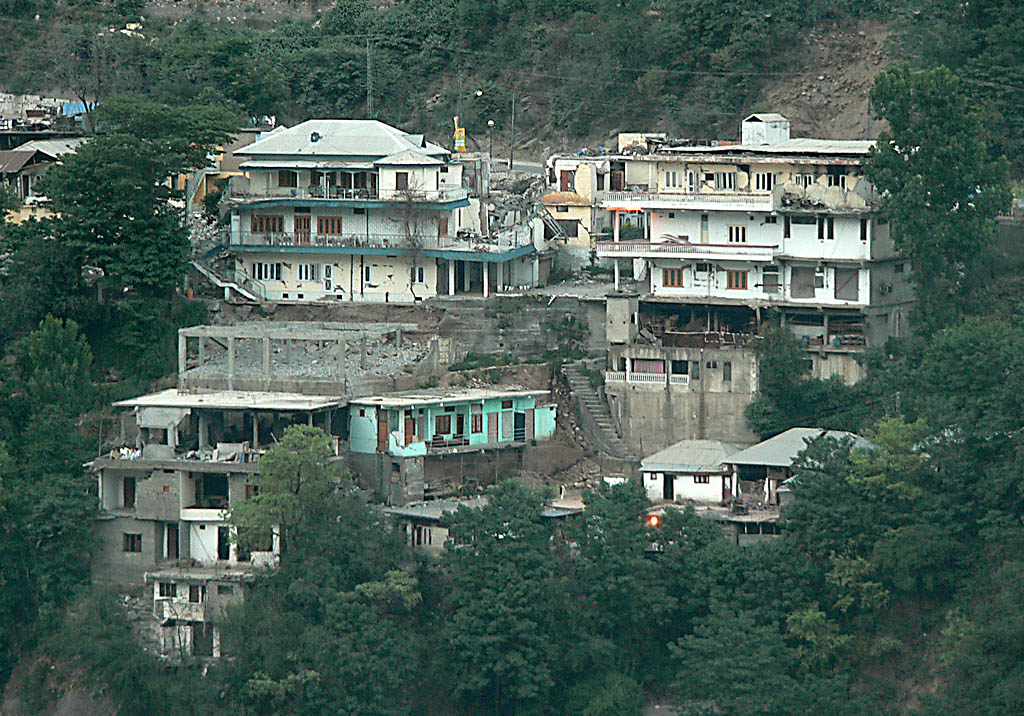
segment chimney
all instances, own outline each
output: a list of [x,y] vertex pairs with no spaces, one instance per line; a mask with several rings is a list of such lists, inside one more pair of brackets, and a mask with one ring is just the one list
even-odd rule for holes
[[741,144],[751,146],[776,144],[790,139],[790,121],[779,113],[763,113],[761,114],[753,114],[744,119],[741,125]]

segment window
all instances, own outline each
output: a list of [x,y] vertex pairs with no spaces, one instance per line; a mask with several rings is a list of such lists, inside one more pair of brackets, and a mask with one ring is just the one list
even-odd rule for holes
[[860,242],[867,242],[867,236],[868,220],[864,218],[860,219]]
[[793,183],[802,188],[807,188],[815,183],[815,178],[813,174],[805,173],[800,174],[795,174],[793,177]]
[[690,193],[694,193],[698,191],[699,185],[699,179],[698,172],[689,169],[686,174],[686,191]]
[[409,177],[408,172],[396,172],[395,176],[396,188],[399,191],[408,190],[409,186]]
[[717,190],[735,190],[736,186],[736,172],[732,171],[733,172],[715,172],[715,186]]
[[671,360],[670,365],[671,373],[674,375],[688,375],[689,362],[685,360]]
[[838,187],[844,190],[847,188],[847,174],[832,173],[831,170],[827,176],[827,187]]
[[448,435],[451,431],[451,415],[445,414],[447,415],[439,415],[435,416],[435,434]]
[[834,297],[837,299],[855,301],[859,299],[859,269],[852,269],[836,268],[834,274],[835,280]]
[[770,294],[778,293],[780,287],[779,270],[777,266],[765,266],[762,270],[762,287],[763,293]]
[[708,230],[709,222],[709,218],[707,214],[702,214],[700,221],[700,227],[702,232],[706,232]]
[[230,585],[219,584],[217,587],[217,591],[218,595],[234,595],[234,586]]
[[694,269],[696,273],[712,273],[712,264],[708,263],[696,263]]
[[747,278],[748,276],[748,272],[739,270],[727,270],[727,288],[731,290],[746,290],[748,286]]
[[791,217],[792,224],[797,225],[815,225],[817,222],[817,217],[810,215],[800,215],[796,214]]
[[662,281],[664,287],[683,287],[683,268],[663,268]]
[[793,267],[791,270],[791,284],[790,295],[794,298],[813,298],[815,293],[815,284],[814,269],[811,267]]
[[513,406],[513,401],[510,399],[506,400],[502,400],[502,401],[501,405],[502,409],[511,409]]
[[570,207],[566,206],[556,206],[556,213],[568,213]]
[[774,189],[776,182],[776,174],[771,172],[758,172],[754,174],[755,184],[755,190],[760,191],[771,191]]
[[410,268],[410,284],[425,284],[425,267],[421,266],[414,266]]
[[297,266],[297,273],[298,281],[303,282],[313,282],[318,281],[318,265],[310,263],[308,264],[304,263]]
[[791,217],[788,215],[784,215],[784,223],[783,238],[791,238]]
[[160,582],[158,588],[159,597],[164,598],[172,598],[176,597],[176,586],[174,583]]
[[245,499],[251,499],[260,494],[260,486],[249,483],[246,483],[245,488]]
[[728,243],[746,243],[746,226],[738,225],[730,225],[728,228]]
[[764,218],[764,224],[777,224],[777,215],[766,215]]
[[142,550],[142,535],[133,533],[123,533],[123,552],[129,552],[140,553]]
[[253,278],[260,281],[271,280],[281,281],[281,263],[277,262],[272,263],[268,262],[253,262]]
[[834,240],[834,218],[830,217],[826,217],[818,216],[818,239],[821,240]]
[[363,270],[363,279],[366,284],[371,282],[371,265],[364,265]]
[[818,266],[815,270],[814,284],[816,289],[824,287],[825,279],[825,269]]
[[353,215],[364,215],[367,211],[363,208],[354,208],[353,211]]
[[673,212],[668,212],[667,216],[668,216],[669,219],[674,219],[675,217],[675,213]]
[[667,188],[682,188],[681,177],[681,173],[676,170],[665,170],[665,182],[664,186]]
[[726,360],[723,364],[723,381],[727,382],[731,382],[732,374],[732,363]]
[[471,433],[483,433],[483,422],[482,405],[471,405]]
[[710,484],[710,476],[706,475],[695,475],[693,479],[695,484]]
[[339,216],[322,216],[317,218],[317,232],[321,235],[340,235],[342,232],[342,218]]
[[251,216],[251,231],[254,233],[283,233],[284,229],[284,223],[283,216],[277,215],[271,215],[255,214]]
[[691,370],[690,375],[691,380],[700,380],[700,361],[693,361],[691,366]]
[[200,585],[189,585],[189,603],[200,603],[202,600],[204,588]]
[[125,508],[134,508],[136,501],[136,478],[127,476],[123,478],[123,502],[122,506]]
[[278,170],[278,187],[291,188],[297,187],[298,181],[298,176],[297,172],[288,170]]
[[571,219],[556,219],[557,223],[561,226],[563,230],[568,237],[574,238],[578,237],[580,222],[579,220]]
[[597,190],[600,191],[604,190],[605,186],[605,175],[598,172],[597,177]]

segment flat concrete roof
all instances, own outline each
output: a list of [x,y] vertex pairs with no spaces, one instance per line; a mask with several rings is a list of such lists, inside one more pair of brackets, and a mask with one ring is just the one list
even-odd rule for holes
[[443,389],[403,392],[358,398],[349,402],[354,405],[372,405],[384,407],[396,407],[482,401],[488,399],[492,399],[546,395],[550,392],[545,390],[468,388],[466,389]]
[[[457,498],[420,502],[397,507],[385,507],[381,510],[386,514],[405,518],[439,522],[445,515],[454,512],[460,507],[475,509],[485,507],[490,503],[486,495],[477,497]],[[545,505],[540,513],[543,518],[563,518],[583,512],[584,507],[581,499],[574,500],[557,500]]]
[[126,400],[115,402],[113,406],[130,407],[202,408],[207,409],[293,411],[307,412],[342,406],[346,403],[346,399],[339,396],[307,395],[295,393],[247,391],[217,391],[198,393],[182,392],[174,388]]
[[253,579],[258,568],[251,565],[233,565],[229,567],[169,567],[145,572],[144,578],[147,583],[169,580],[225,581],[249,581]]

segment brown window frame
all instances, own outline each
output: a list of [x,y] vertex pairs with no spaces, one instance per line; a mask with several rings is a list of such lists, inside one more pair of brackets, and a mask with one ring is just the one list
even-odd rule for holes
[[694,484],[710,484],[710,476],[706,475],[694,475]]
[[435,415],[435,435],[451,435],[452,425],[451,414]]
[[252,214],[251,219],[251,229],[252,233],[284,233],[284,219],[283,215]]
[[283,170],[278,170],[278,186],[282,188],[296,188],[298,185],[298,172],[291,170]]
[[662,285],[666,287],[684,288],[684,283],[683,274],[684,270],[683,268],[662,268]]
[[409,189],[409,172],[405,171],[397,171],[395,174],[395,181],[396,191],[404,191]]
[[138,533],[122,533],[123,538],[122,545],[122,551],[128,553],[142,553],[142,534]]
[[317,231],[318,235],[340,235],[343,233],[342,228],[343,224],[341,216],[317,216]]
[[749,271],[743,270],[727,270],[727,290],[748,290],[748,277]]

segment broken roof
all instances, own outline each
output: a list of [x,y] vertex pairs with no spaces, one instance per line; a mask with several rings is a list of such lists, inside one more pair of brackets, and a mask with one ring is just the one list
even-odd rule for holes
[[664,472],[674,472],[692,474],[722,471],[725,458],[738,452],[739,448],[718,440],[682,440],[669,447],[643,459],[640,466],[643,471]]
[[113,405],[122,407],[204,408],[208,409],[294,411],[305,412],[337,407],[346,403],[344,398],[335,396],[309,395],[294,393],[250,391],[217,391],[198,393],[183,392],[172,388],[155,393],[117,402]]
[[424,140],[422,136],[409,134],[397,128],[376,120],[352,120],[312,119],[289,128],[272,132],[235,152],[238,156],[281,156],[296,157],[309,156],[362,157],[383,158],[409,150],[432,156],[447,157],[449,152],[444,148]]
[[792,154],[843,155],[866,155],[875,144],[875,140],[842,140],[803,138],[791,138],[768,144],[721,144],[714,146],[682,146],[664,147],[658,152],[675,154],[698,153]]
[[467,388],[463,389],[439,389],[416,391],[409,391],[357,398],[350,401],[353,405],[375,405],[385,407],[400,407],[449,403],[476,402],[491,399],[547,395],[549,391],[543,390]]
[[70,138],[46,139],[33,140],[20,146],[16,149],[24,151],[38,151],[54,159],[56,159],[64,155],[75,153],[80,145],[85,142],[87,138],[83,137],[72,137]]
[[725,461],[730,464],[781,467],[790,467],[800,452],[804,450],[808,442],[822,436],[836,439],[851,438],[856,446],[864,448],[870,447],[870,443],[859,435],[849,432],[806,427],[795,427],[732,455]]

